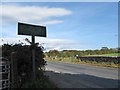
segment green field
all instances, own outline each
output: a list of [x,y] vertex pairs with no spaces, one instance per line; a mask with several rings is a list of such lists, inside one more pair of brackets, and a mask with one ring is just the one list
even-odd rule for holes
[[106,54],[96,55],[88,55],[91,56],[120,56],[120,53],[108,53],[110,54]]

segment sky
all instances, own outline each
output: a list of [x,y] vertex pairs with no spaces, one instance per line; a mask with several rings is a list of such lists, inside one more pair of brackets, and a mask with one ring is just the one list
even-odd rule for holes
[[31,41],[31,37],[26,35],[18,35],[18,22],[43,26],[46,26],[47,32],[47,37],[35,37],[35,41],[38,42],[43,45],[46,50],[54,50],[52,49],[61,50],[86,50],[90,49],[93,50],[97,49],[101,49],[101,47],[116,48],[118,47],[118,3],[116,2],[3,2],[1,3],[0,4],[0,8],[2,13],[0,13],[0,27],[1,25],[0,31],[0,35],[1,39],[0,40],[0,44],[6,43],[13,44],[22,42],[28,44],[24,39],[27,38]]

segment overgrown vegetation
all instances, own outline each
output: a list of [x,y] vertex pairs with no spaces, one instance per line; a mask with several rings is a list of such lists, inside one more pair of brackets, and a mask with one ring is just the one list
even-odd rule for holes
[[19,81],[18,79],[19,83],[18,88],[55,88],[54,84],[51,84],[50,80],[49,82],[49,78],[44,75],[44,66],[46,65],[46,61],[44,59],[43,47],[41,46],[38,45],[40,44],[36,44],[34,45],[35,51],[35,64],[36,78],[33,82],[32,73],[33,73],[32,70],[32,53],[31,51],[33,47],[33,45],[24,45],[20,43],[21,44],[9,45],[11,44],[6,44],[2,45],[2,57],[8,58],[8,59],[11,63],[11,53],[14,52],[17,54],[17,66]]
[[62,62],[67,63],[80,64],[85,64],[97,66],[110,67],[114,68],[118,68],[119,66],[119,64],[116,64],[112,62],[100,62],[94,61],[84,60],[86,61],[78,59],[71,57],[63,57],[65,58],[61,57],[56,57],[58,58],[50,57],[52,58],[45,57],[45,60],[56,62]]
[[87,64],[100,66],[111,67],[115,67],[115,68],[119,66],[118,64],[119,64],[117,57],[116,59],[111,59],[107,60],[109,59],[99,58],[101,59],[97,58],[97,60],[88,60],[90,59],[86,60],[85,59],[83,60],[79,58],[78,60],[76,57],[89,56],[119,56],[120,50],[119,48],[114,48],[114,49],[112,48],[110,49],[106,47],[103,47],[99,50],[86,50],[82,51],[74,50],[62,50],[64,51],[50,50],[50,51],[45,53],[45,60],[56,61],[64,62],[69,63],[83,64]]
[[74,57],[75,55],[82,56],[95,55],[100,55],[109,54],[120,55],[120,48],[110,48],[110,49],[106,47],[103,47],[99,50],[65,50],[61,51],[55,50],[50,50],[49,52],[45,52],[45,53],[49,58],[49,56],[56,57],[54,56],[59,57]]

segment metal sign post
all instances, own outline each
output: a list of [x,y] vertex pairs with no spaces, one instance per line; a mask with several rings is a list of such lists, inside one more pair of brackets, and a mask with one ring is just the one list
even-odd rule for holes
[[46,27],[44,26],[40,26],[28,24],[22,23],[18,23],[18,35],[28,35],[32,36],[32,47],[33,45],[32,52],[32,62],[33,74],[33,78],[34,80],[36,75],[35,70],[35,36],[46,37]]
[[35,36],[46,37],[46,27],[45,26],[41,26],[28,24],[22,23],[18,23],[18,35],[26,35]]
[[35,43],[35,36],[32,36],[32,47],[33,45],[32,52],[32,60],[33,72],[33,79],[35,79],[35,74],[36,76],[35,71],[35,45],[34,47]]

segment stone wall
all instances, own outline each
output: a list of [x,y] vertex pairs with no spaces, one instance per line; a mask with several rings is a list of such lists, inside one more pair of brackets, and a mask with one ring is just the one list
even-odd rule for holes
[[82,61],[90,61],[103,62],[112,62],[116,64],[120,63],[120,57],[114,57],[100,56],[83,56],[81,57],[77,57]]

